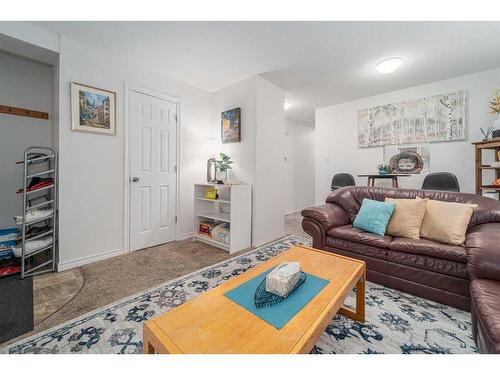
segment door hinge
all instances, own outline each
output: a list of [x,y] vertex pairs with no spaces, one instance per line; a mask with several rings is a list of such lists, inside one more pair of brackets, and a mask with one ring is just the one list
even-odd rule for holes
[[174,172],[177,173],[177,166],[174,166]]
[[174,116],[175,118],[176,123],[178,120],[178,116],[176,113]]
[[178,220],[178,217],[176,215],[175,217],[175,221],[177,224]]

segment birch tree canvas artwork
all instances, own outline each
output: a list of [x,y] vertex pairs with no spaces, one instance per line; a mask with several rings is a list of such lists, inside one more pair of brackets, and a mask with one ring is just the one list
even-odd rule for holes
[[421,143],[455,141],[466,140],[468,135],[467,112],[467,91],[459,91],[453,93],[443,94],[405,101],[397,103],[382,105],[364,109],[358,111],[358,147],[374,147],[395,144]]

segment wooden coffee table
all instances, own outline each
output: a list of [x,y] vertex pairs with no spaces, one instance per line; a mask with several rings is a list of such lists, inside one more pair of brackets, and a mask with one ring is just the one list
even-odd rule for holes
[[[158,317],[144,323],[143,345],[144,353],[263,353],[309,353],[334,316],[339,313],[363,323],[365,314],[365,262],[303,246],[296,246],[211,290]],[[331,281],[281,329],[277,329],[224,296],[229,291],[285,260],[290,261],[299,261],[303,271]],[[342,307],[347,295],[356,286],[356,311]]]

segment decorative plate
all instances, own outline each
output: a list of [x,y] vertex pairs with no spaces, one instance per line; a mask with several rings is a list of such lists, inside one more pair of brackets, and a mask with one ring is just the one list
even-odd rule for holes
[[411,151],[403,151],[396,155],[391,158],[389,163],[394,174],[395,173],[400,173],[419,174],[424,167],[424,163],[422,158],[417,152]]
[[279,303],[283,301],[288,297],[294,293],[306,280],[307,275],[302,271],[300,277],[293,289],[287,294],[282,297],[266,291],[266,278],[260,283],[255,292],[254,298],[255,306],[258,308],[269,307]]

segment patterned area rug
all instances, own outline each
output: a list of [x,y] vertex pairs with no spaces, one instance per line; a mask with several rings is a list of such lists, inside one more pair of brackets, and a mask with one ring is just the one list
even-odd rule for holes
[[[142,353],[142,322],[159,315],[212,288],[299,243],[307,244],[308,240],[295,236],[291,236],[240,256],[212,266],[130,297],[28,338],[2,349],[3,353]],[[311,353],[477,353],[471,334],[470,314],[457,309],[422,299],[371,283],[366,284],[366,324],[361,324],[339,315],[334,318]],[[355,302],[353,293],[345,303],[352,306]]]

